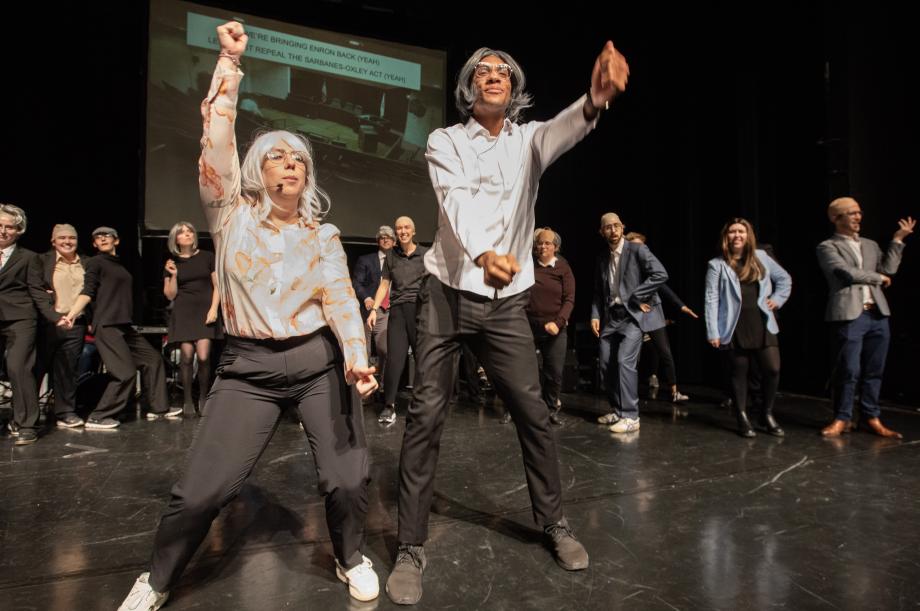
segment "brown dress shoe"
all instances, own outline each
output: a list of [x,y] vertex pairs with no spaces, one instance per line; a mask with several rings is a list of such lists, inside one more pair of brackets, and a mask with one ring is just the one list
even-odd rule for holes
[[842,420],[834,419],[832,423],[822,429],[820,434],[824,437],[838,437],[842,434],[849,432],[851,427],[850,422]]
[[867,426],[876,434],[882,437],[901,439],[903,439],[902,434],[887,428],[881,422],[879,418],[870,418],[866,420]]

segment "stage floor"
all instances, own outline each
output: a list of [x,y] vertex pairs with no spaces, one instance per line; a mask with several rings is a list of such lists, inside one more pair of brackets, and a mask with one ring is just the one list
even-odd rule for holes
[[[860,609],[917,609],[920,598],[920,452],[920,413],[906,408],[885,409],[883,422],[905,434],[905,441],[891,441],[860,431],[832,441],[817,434],[830,415],[827,401],[786,395],[780,398],[776,413],[788,436],[742,439],[734,433],[734,418],[705,389],[685,388],[694,400],[677,412],[668,402],[644,402],[640,432],[617,436],[594,422],[605,406],[600,398],[582,394],[565,395],[566,422],[556,430],[567,517],[590,554],[590,569],[572,574],[557,567],[534,528],[514,425],[500,425],[496,405],[454,404],[443,435],[420,609]],[[195,421],[145,421],[131,418],[115,431],[52,430],[34,446],[14,447],[3,431],[0,476],[0,609],[115,610],[149,559],[153,534],[194,432]],[[354,603],[336,576],[313,464],[300,425],[285,417],[243,492],[220,516],[165,608],[174,610],[395,609],[382,591],[396,545],[396,480],[404,417],[388,428],[377,425],[374,406],[365,408],[372,467],[366,550],[381,579],[381,597],[373,603]]]

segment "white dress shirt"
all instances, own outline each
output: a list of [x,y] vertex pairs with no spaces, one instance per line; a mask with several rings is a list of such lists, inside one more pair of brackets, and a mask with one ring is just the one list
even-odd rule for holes
[[[534,284],[533,247],[534,207],[541,175],[552,162],[582,139],[595,127],[597,119],[586,121],[583,114],[584,95],[550,121],[518,125],[506,120],[500,134],[494,137],[473,118],[469,122],[437,130],[429,136],[426,157],[439,208],[438,230],[433,243],[424,260],[427,271],[443,283],[454,288],[494,298],[510,297],[527,289]],[[507,287],[497,290],[484,284],[483,270],[473,263],[477,257],[490,250],[500,255],[513,254],[521,268]]]
[[2,269],[6,264],[16,247],[16,243],[15,242],[6,248],[0,250],[0,269]]

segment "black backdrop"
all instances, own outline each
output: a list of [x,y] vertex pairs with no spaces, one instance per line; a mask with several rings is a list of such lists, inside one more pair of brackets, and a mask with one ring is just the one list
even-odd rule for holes
[[[793,297],[781,313],[782,387],[790,391],[822,393],[828,369],[826,331],[821,321],[826,291],[815,262],[814,246],[831,231],[823,212],[830,197],[850,193],[860,200],[866,213],[864,235],[887,242],[900,216],[920,214],[915,197],[918,121],[909,104],[917,99],[914,34],[905,9],[838,3],[760,3],[742,8],[714,3],[669,8],[659,3],[643,8],[614,3],[568,3],[535,12],[528,3],[481,5],[340,0],[297,3],[224,2],[221,6],[324,28],[447,50],[449,74],[454,76],[469,52],[484,44],[510,51],[524,66],[536,103],[527,118],[547,119],[586,90],[592,61],[608,36],[625,53],[633,70],[628,90],[589,139],[557,162],[544,176],[537,206],[537,223],[558,229],[579,283],[575,319],[587,319],[593,259],[604,248],[596,230],[601,213],[617,210],[630,230],[642,231],[672,276],[671,286],[700,314],[705,263],[714,254],[718,231],[727,218],[740,214],[753,221],[761,241],[769,242],[794,279]],[[29,212],[30,227],[21,244],[44,251],[54,222],[73,222],[87,250],[91,228],[106,223],[122,232],[121,253],[137,272],[138,292],[145,292],[144,322],[156,322],[164,239],[138,237],[143,179],[141,154],[145,112],[146,6],[99,4],[47,11],[39,5],[6,24],[0,39],[4,60],[2,104],[5,125],[0,201],[18,204]],[[891,290],[893,339],[883,395],[917,404],[920,394],[913,382],[920,325],[916,314],[920,240],[913,238]],[[704,340],[703,325],[682,319],[672,334],[682,381],[714,383],[719,379],[715,360]],[[369,250],[353,244],[351,254]]]

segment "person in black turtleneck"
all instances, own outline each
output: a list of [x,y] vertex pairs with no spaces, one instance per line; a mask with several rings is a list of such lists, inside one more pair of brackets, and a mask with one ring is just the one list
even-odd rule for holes
[[163,361],[160,354],[132,327],[133,303],[133,277],[122,264],[116,252],[119,241],[117,230],[109,227],[99,227],[93,231],[93,244],[100,253],[86,262],[83,290],[70,311],[64,318],[71,323],[78,318],[90,300],[94,303],[92,324],[97,348],[111,378],[96,407],[86,420],[85,429],[115,429],[120,423],[115,417],[126,405],[134,386],[136,371],[141,369],[151,411],[147,412],[147,419],[178,418],[182,413],[181,408],[169,408]]

